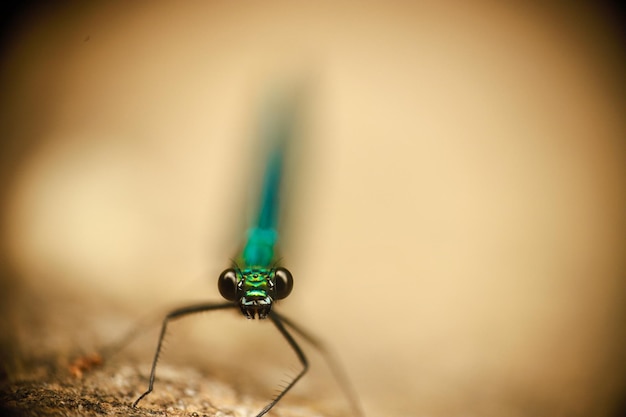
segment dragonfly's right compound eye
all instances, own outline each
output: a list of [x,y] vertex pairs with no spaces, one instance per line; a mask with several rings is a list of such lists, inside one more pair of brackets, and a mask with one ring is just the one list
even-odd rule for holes
[[274,274],[276,289],[276,299],[283,299],[287,297],[291,293],[293,286],[293,278],[291,272],[285,268],[281,267],[277,267]]
[[237,274],[235,270],[230,268],[223,271],[220,275],[218,279],[218,288],[221,295],[227,300],[232,301],[236,301],[237,297]]

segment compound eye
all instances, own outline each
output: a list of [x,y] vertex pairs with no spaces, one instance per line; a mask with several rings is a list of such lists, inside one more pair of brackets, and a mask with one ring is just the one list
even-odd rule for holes
[[230,268],[223,271],[220,275],[218,279],[218,288],[221,295],[227,300],[232,301],[236,301],[237,297],[237,274],[235,270]]
[[276,299],[283,299],[287,297],[291,292],[293,288],[293,278],[291,273],[287,269],[282,267],[276,268],[274,273],[275,283],[275,289]]

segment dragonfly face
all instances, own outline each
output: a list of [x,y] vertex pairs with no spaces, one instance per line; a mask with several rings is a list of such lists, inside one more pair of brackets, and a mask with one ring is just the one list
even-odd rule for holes
[[218,289],[223,297],[238,304],[244,316],[251,320],[257,317],[262,320],[267,317],[275,300],[286,298],[290,293],[293,287],[293,277],[287,269],[282,267],[271,268],[259,267],[249,267],[244,269],[229,268],[222,272],[218,280]]

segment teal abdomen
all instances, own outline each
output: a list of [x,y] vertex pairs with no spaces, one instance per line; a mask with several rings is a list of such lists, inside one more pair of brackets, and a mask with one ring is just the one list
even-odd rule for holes
[[257,208],[256,217],[252,227],[248,230],[246,243],[241,256],[245,267],[270,267],[275,259],[275,247],[278,237],[277,233],[280,202],[279,198],[284,164],[284,158],[288,141],[291,135],[293,126],[293,109],[289,107],[283,108],[290,103],[285,103],[269,110],[265,128],[261,133],[262,137],[266,140],[269,147],[268,157],[262,184],[259,204]]
[[242,254],[243,261],[245,266],[269,266],[274,259],[274,249],[278,235],[275,229],[251,228],[248,232],[248,238]]

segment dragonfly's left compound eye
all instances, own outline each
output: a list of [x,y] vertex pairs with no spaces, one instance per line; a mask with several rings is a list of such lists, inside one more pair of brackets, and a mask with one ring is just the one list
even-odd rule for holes
[[223,271],[220,275],[218,279],[218,288],[221,295],[227,300],[232,301],[236,301],[237,297],[237,274],[235,270],[230,268]]
[[293,286],[293,278],[291,273],[287,269],[282,267],[277,267],[274,273],[276,293],[276,299],[283,299],[287,297],[291,293]]

